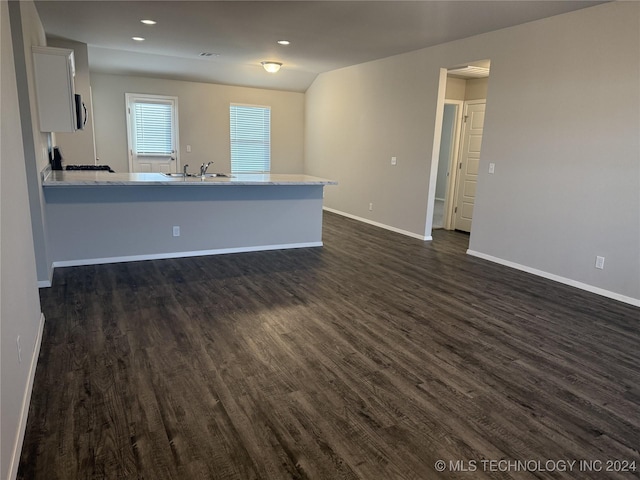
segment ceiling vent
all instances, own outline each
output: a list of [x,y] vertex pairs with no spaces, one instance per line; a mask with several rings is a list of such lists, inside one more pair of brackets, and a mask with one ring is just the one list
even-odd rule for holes
[[490,72],[489,68],[484,67],[470,66],[464,66],[453,68],[448,70],[448,75],[451,75],[464,78],[483,78],[488,77]]
[[215,57],[219,56],[219,54],[207,52],[202,52],[198,55],[201,57]]

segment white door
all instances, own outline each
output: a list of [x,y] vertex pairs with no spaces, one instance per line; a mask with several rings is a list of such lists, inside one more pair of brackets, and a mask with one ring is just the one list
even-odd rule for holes
[[178,144],[177,97],[171,97],[154,95],[126,94],[127,122],[130,172],[154,172],[169,173],[179,171]]
[[460,151],[459,169],[457,178],[456,199],[454,210],[454,229],[470,232],[474,207],[481,146],[485,113],[485,100],[480,101],[470,101],[465,104],[463,130]]

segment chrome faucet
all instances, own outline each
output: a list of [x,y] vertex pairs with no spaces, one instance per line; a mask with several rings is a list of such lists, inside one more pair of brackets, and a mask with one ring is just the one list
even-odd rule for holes
[[187,164],[186,163],[183,167],[183,176],[186,177],[188,176],[187,169],[189,165]]
[[203,177],[204,177],[208,168],[213,162],[209,162],[207,164],[203,163],[200,168],[200,176]]

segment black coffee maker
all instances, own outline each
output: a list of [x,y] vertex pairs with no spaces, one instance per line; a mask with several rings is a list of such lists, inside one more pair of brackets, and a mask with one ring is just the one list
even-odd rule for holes
[[53,147],[49,154],[49,158],[52,170],[63,170],[62,165],[62,158],[59,147]]

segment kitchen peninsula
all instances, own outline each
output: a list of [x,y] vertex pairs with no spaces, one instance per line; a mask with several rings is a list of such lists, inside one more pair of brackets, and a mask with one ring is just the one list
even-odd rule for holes
[[333,181],[305,175],[251,174],[235,174],[231,177],[169,177],[160,173],[110,173],[102,171],[43,171],[43,179],[49,255],[54,267],[278,249],[322,246],[322,215],[323,189],[325,185],[336,185]]

